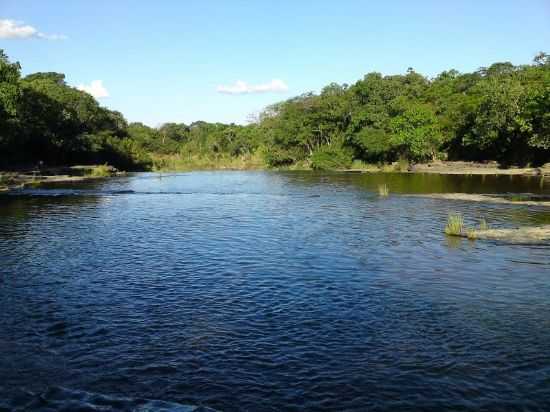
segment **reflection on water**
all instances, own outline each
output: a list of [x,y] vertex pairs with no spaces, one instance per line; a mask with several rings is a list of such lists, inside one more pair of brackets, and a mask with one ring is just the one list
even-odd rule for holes
[[[0,409],[27,406],[41,411],[40,403],[65,400],[83,408],[89,400],[128,398],[137,405],[140,398],[206,406],[225,411],[242,410],[547,410],[550,406],[550,244],[517,246],[494,242],[457,240],[441,233],[449,212],[461,212],[470,225],[485,217],[493,227],[550,223],[547,207],[475,203],[405,196],[424,192],[517,193],[550,194],[550,188],[538,179],[524,177],[236,172],[200,172],[165,176],[145,174],[75,185],[57,185],[0,198]],[[377,185],[387,183],[391,196],[378,198]]]

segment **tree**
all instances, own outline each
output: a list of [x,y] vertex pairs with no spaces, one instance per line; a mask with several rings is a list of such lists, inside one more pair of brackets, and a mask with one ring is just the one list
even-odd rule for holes
[[393,134],[391,141],[393,147],[401,154],[411,160],[419,161],[435,159],[442,141],[437,119],[433,111],[426,105],[413,104],[401,114],[392,119],[391,126]]
[[0,48],[0,150],[7,151],[10,146],[14,144],[18,110],[22,93],[19,81],[21,68],[18,62],[14,63],[10,62],[7,55]]

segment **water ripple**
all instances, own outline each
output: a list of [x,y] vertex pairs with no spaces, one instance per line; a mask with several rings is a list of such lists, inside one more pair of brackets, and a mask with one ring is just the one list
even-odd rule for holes
[[[440,232],[450,211],[464,213],[470,225],[483,216],[496,228],[550,221],[547,210],[400,196],[399,192],[415,192],[439,184],[454,192],[458,186],[483,193],[512,190],[498,179],[440,182],[441,177],[387,176],[391,192],[388,199],[378,199],[375,188],[384,176],[250,172],[246,173],[192,173],[169,176],[139,175],[85,184],[29,190],[0,198],[0,408],[27,410],[70,409],[95,410],[243,410],[266,411],[293,410],[407,411],[414,410],[550,410],[550,245],[513,245],[486,242],[450,241]],[[517,179],[512,182],[523,193],[539,189],[539,182]]]

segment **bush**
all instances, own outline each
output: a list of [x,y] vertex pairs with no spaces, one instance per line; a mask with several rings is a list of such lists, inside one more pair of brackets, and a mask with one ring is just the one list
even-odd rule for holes
[[349,168],[353,161],[352,155],[350,151],[339,146],[323,146],[316,151],[315,151],[311,157],[311,167],[315,170],[332,170]]
[[275,148],[276,147],[272,147],[266,151],[265,156],[265,162],[271,167],[289,166],[299,160],[293,153],[287,150]]

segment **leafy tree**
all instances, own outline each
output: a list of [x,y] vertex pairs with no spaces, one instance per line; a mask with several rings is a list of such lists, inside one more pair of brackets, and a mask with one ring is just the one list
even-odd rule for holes
[[7,55],[0,48],[0,149],[6,151],[10,145],[14,144],[15,134],[15,129],[17,126],[18,105],[19,106],[22,93],[19,81],[21,68],[18,62],[14,63],[9,62]]
[[421,105],[413,104],[401,114],[392,119],[391,126],[393,134],[390,140],[392,144],[397,150],[401,154],[412,160],[419,161],[435,159],[442,141],[440,132],[436,116],[430,108],[425,105]]

